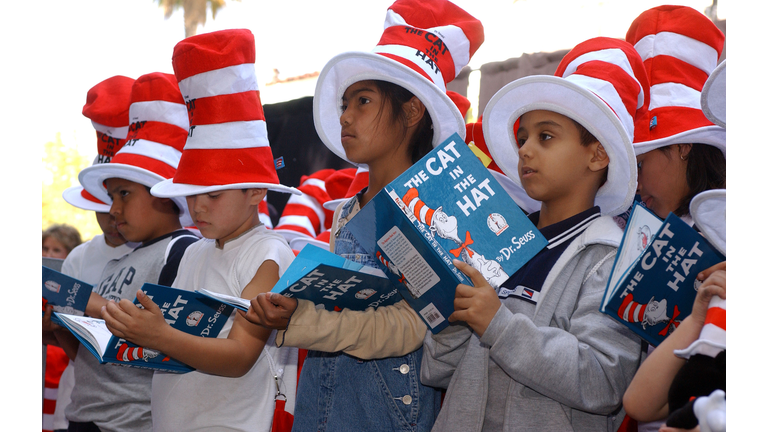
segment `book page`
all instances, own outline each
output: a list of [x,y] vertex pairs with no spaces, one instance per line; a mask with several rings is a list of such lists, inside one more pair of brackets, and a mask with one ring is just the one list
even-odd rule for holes
[[205,289],[201,289],[196,291],[203,294],[231,305],[236,307],[247,311],[250,307],[250,301],[242,298],[214,292]]
[[418,298],[439,282],[440,278],[413,246],[398,227],[394,226],[382,237],[376,242],[379,246],[405,277],[408,283],[407,286],[414,298]]
[[58,314],[59,318],[66,321],[70,325],[70,329],[76,332],[90,343],[97,351],[103,355],[113,335],[107,328],[104,320],[100,319],[83,316],[79,316],[63,314]]

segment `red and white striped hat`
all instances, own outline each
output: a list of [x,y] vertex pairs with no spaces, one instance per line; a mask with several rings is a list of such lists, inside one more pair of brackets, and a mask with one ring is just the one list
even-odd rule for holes
[[618,309],[618,317],[627,322],[634,323],[642,323],[647,305],[638,303],[633,300],[633,294],[627,294]]
[[331,212],[323,208],[322,203],[326,202],[329,198],[325,188],[325,179],[336,171],[332,169],[324,169],[307,176],[301,176],[299,190],[304,194],[297,196],[291,196],[288,201],[274,230],[282,235],[288,242],[297,237],[306,237],[313,238],[325,229],[325,221],[332,216]]
[[[109,178],[120,178],[139,183],[151,188],[157,183],[174,176],[186,138],[189,124],[185,105],[174,76],[170,74],[160,73],[151,73],[139,77],[134,83],[131,90],[130,125],[126,143],[115,155],[109,163],[90,166],[80,172],[79,180],[86,190],[100,200],[111,203],[103,182]],[[180,211],[180,221],[183,227],[193,225],[185,199],[176,197],[172,199]]]
[[568,117],[582,125],[598,139],[605,149],[610,159],[606,182],[598,191],[595,201],[603,215],[619,215],[631,205],[637,186],[637,162],[632,146],[633,136],[637,133],[636,122],[647,114],[648,100],[648,83],[646,73],[639,55],[631,45],[618,39],[599,37],[578,44],[561,61],[554,76],[532,76],[521,78],[505,86],[494,95],[486,106],[483,117],[483,133],[494,161],[515,184],[522,188],[517,168],[518,152],[514,126],[522,115],[532,110],[549,110]]
[[529,197],[521,185],[515,183],[508,177],[503,172],[493,160],[491,156],[484,138],[482,128],[482,116],[479,121],[467,124],[466,129],[466,136],[465,140],[472,151],[483,163],[490,171],[493,176],[501,185],[508,194],[522,210],[529,214],[540,210],[542,203]]
[[687,359],[696,354],[702,354],[712,357],[716,357],[718,353],[726,349],[726,300],[717,296],[713,296],[708,307],[704,325],[700,333],[699,338],[686,348],[681,350],[673,350],[676,356]]
[[[82,112],[85,117],[89,118],[96,131],[97,141],[97,155],[92,164],[108,163],[117,151],[124,145],[130,124],[129,113],[131,89],[135,79],[117,75],[109,78],[97,84],[88,91],[86,102],[83,108]],[[83,187],[78,185],[66,189],[62,195],[65,201],[80,209],[106,213],[110,211],[110,205],[103,202],[86,191]]]
[[721,64],[717,66],[707,80],[701,92],[701,102],[702,110],[707,118],[714,123],[722,128],[726,128],[726,59]]
[[442,142],[455,132],[464,137],[464,118],[446,93],[446,84],[454,79],[482,43],[484,38],[483,26],[479,21],[457,6],[446,0],[397,0],[388,9],[382,37],[372,52],[349,52],[338,55],[329,61],[319,75],[314,98],[314,114],[315,126],[319,136],[329,149],[343,159],[348,160],[341,144],[341,99],[345,90],[356,82],[366,80],[381,80],[399,85],[413,93],[425,106],[433,122],[433,146]]
[[268,228],[272,230],[273,226],[269,212],[269,206],[267,202],[267,198],[266,196],[259,202],[258,209],[258,215],[260,222]]
[[318,234],[315,238],[306,237],[302,236],[292,239],[289,244],[292,250],[301,251],[307,244],[311,244],[318,247],[322,248],[326,250],[330,250],[330,238],[331,232],[330,228]]
[[367,166],[359,166],[356,171],[344,194],[340,196],[336,194],[336,190],[333,191],[334,195],[330,195],[331,199],[323,204],[323,207],[328,210],[335,211],[339,204],[344,202],[358,193],[369,184],[369,172]]
[[190,126],[179,167],[174,177],[152,188],[153,195],[163,197],[186,196],[228,189],[265,188],[281,192],[300,194],[298,190],[279,183],[269,142],[255,71],[255,45],[253,33],[246,29],[220,31],[194,36],[183,40],[174,47],[173,64],[176,79],[187,106]]
[[448,90],[446,93],[451,100],[456,106],[459,110],[465,120],[469,110],[471,106],[471,103],[468,98],[456,92]]
[[689,7],[665,5],[647,10],[638,16],[631,25],[626,35],[626,41],[633,44],[643,60],[650,83],[650,102],[648,120],[649,136],[645,139],[635,139],[635,152],[641,154],[668,145],[680,143],[699,143],[713,145],[726,154],[726,131],[708,120],[701,109],[701,91],[708,77],[715,68],[724,45],[724,35],[708,17]]

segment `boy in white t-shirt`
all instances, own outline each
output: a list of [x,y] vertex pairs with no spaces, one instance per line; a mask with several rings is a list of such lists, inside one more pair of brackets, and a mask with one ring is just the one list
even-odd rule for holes
[[[255,47],[253,35],[247,30],[227,30],[187,38],[175,46],[173,58],[174,71],[188,108],[191,129],[174,179],[156,185],[151,191],[153,195],[163,197],[185,196],[193,219],[204,238],[186,250],[173,286],[191,291],[202,288],[224,294],[250,299],[271,289],[293,260],[293,253],[283,238],[259,223],[258,206],[269,190],[301,194],[298,190],[279,184],[269,144],[255,76]],[[286,410],[291,413],[295,394],[298,351],[294,348],[276,348],[271,330],[251,323],[239,313],[229,320],[217,338],[205,338],[188,335],[167,325],[157,305],[139,291],[138,297],[145,309],[141,310],[129,301],[107,304],[103,314],[109,328],[116,335],[146,347],[158,350],[197,369],[184,375],[155,372],[152,384],[152,414],[154,431],[205,430],[225,427],[229,430],[270,431],[275,408],[275,376],[278,380],[279,391],[287,396]]]

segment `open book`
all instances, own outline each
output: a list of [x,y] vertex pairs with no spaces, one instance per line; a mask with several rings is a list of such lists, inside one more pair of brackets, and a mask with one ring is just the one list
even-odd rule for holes
[[367,253],[377,257],[380,265],[399,289],[403,297],[421,316],[434,334],[448,326],[447,317],[452,313],[456,287],[459,283],[472,285],[471,280],[453,265],[452,259],[462,260],[478,270],[495,289],[547,245],[546,240],[457,133],[453,134],[384,188],[345,225]]
[[704,237],[671,212],[663,222],[641,205],[635,203],[624,233],[602,302],[601,311],[630,328],[653,346],[658,346],[691,312],[700,281],[696,280],[698,273],[724,260],[724,256],[710,245]]
[[[195,370],[189,366],[165,355],[159,351],[141,347],[111,334],[102,319],[59,313],[55,313],[58,319],[102,364],[109,363],[127,366],[183,373]],[[217,337],[233,310],[232,306],[194,292],[163,286],[145,283],[142,289],[162,310],[167,323],[177,329],[189,334],[204,337]]]
[[[85,309],[92,291],[93,286],[77,279],[66,275],[43,265],[42,268],[42,302],[43,314],[48,303],[53,306],[53,311],[56,312],[79,316],[84,315]],[[52,316],[52,321],[59,324],[54,316]]]

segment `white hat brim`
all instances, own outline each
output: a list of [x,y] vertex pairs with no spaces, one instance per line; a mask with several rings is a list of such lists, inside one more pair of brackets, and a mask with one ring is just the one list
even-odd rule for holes
[[695,225],[703,234],[706,239],[719,251],[724,255],[726,254],[726,189],[714,189],[702,192],[698,194],[691,200],[690,207],[690,213]]
[[303,237],[297,237],[289,242],[290,247],[294,250],[301,251],[307,244],[311,244],[318,247],[328,250],[330,249],[329,243],[321,241],[316,239]]
[[717,66],[706,81],[701,93],[701,104],[702,110],[707,118],[714,123],[722,128],[726,128],[726,59],[721,64]]
[[166,179],[154,185],[151,189],[152,195],[165,198],[184,197],[217,191],[237,189],[263,188],[279,192],[302,195],[301,191],[295,188],[282,185],[269,183],[241,183],[222,185],[205,186],[188,184],[174,183],[172,179]]
[[700,144],[705,144],[714,146],[721,150],[724,156],[726,155],[726,132],[724,128],[716,125],[712,125],[693,129],[686,131],[667,137],[655,140],[642,142],[633,144],[636,155],[644,154],[648,152],[668,145],[689,143]]
[[83,210],[92,211],[100,213],[109,213],[111,205],[107,204],[102,204],[91,201],[83,197],[81,193],[84,189],[82,186],[74,186],[66,189],[62,194],[63,199],[68,203],[73,206]]
[[303,233],[293,230],[276,227],[272,230],[276,233],[281,234],[286,241],[289,245],[292,241],[298,238],[313,239],[313,237]]
[[523,114],[535,110],[548,110],[568,117],[582,125],[600,141],[609,157],[608,177],[605,184],[598,190],[595,200],[603,215],[615,216],[626,211],[633,201],[637,186],[637,164],[630,137],[610,107],[593,93],[563,78],[552,76],[529,76],[517,80],[505,86],[494,95],[486,106],[483,116],[483,133],[492,158],[516,186],[522,188],[517,167],[518,159],[518,147],[514,141],[513,123]]
[[378,80],[390,82],[404,87],[416,96],[425,106],[431,117],[433,124],[433,147],[438,145],[454,133],[458,133],[463,139],[466,133],[465,121],[459,110],[444,91],[413,70],[393,60],[378,54],[362,52],[347,52],[334,57],[325,65],[318,78],[313,103],[313,112],[315,127],[320,138],[333,153],[348,162],[354,163],[347,158],[341,142],[341,127],[340,122],[342,97],[346,89],[356,82],[367,80]]
[[324,209],[332,211],[335,211],[338,206],[342,203],[346,201],[348,198],[340,198],[338,199],[330,200],[323,203],[322,205]]
[[[148,170],[131,165],[109,162],[111,163],[93,165],[82,170],[78,177],[81,184],[86,190],[98,199],[108,203],[112,202],[107,193],[104,181],[110,178],[119,178],[135,182],[151,188],[158,183],[165,180],[163,177]],[[194,223],[189,213],[185,197],[170,197],[180,210],[179,217],[180,222],[183,227],[193,226]]]

